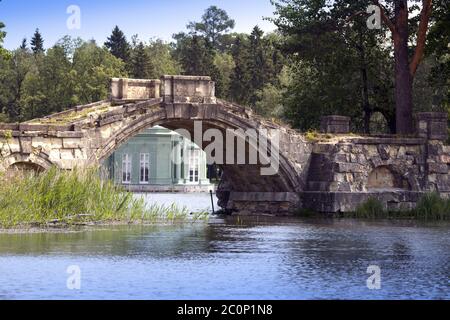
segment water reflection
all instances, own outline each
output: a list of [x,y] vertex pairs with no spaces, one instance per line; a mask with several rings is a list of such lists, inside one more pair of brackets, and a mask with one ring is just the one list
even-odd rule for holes
[[[449,284],[450,270],[450,225],[436,226],[410,222],[365,222],[349,220],[308,220],[290,219],[276,220],[268,218],[248,219],[227,218],[213,220],[206,224],[155,227],[147,226],[120,227],[63,234],[47,233],[23,235],[0,235],[0,298],[9,299],[34,298],[89,299],[93,298],[128,299],[325,299],[409,299],[450,298]],[[83,272],[83,286],[80,292],[68,291],[65,287],[67,265],[78,264]],[[372,264],[382,268],[382,290],[372,291],[366,288],[367,268]]]

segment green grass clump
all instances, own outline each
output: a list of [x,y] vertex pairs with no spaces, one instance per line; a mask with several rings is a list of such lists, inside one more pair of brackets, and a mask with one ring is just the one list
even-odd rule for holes
[[187,218],[187,210],[178,208],[174,205],[170,207],[162,207],[154,206],[147,209],[143,199],[134,199],[132,194],[117,186],[111,180],[101,179],[98,169],[76,169],[72,171],[64,171],[54,168],[40,174],[19,174],[9,178],[3,177],[0,186],[0,228],[7,228],[33,226],[41,227],[54,224],[61,225],[73,225],[91,223],[137,222],[175,221]]
[[383,218],[388,216],[389,214],[384,208],[382,202],[377,199],[373,198],[371,198],[359,206],[358,207],[355,212],[355,217],[360,218],[372,219],[379,218]]
[[374,198],[371,198],[367,201],[359,206],[356,211],[352,214],[347,215],[355,218],[372,219],[380,218],[399,219],[433,220],[450,220],[450,199],[444,199],[437,193],[427,193],[420,197],[415,208],[411,210],[407,210],[391,211],[385,210],[383,204],[378,200]]
[[444,199],[437,193],[430,193],[422,196],[418,202],[414,213],[417,219],[428,220],[450,220],[450,199]]

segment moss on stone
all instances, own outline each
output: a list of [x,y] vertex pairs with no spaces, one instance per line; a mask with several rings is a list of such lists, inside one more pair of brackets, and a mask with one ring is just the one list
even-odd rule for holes
[[34,120],[29,123],[34,124],[68,124],[88,117],[91,115],[99,115],[105,113],[109,111],[111,106],[110,104],[104,104],[104,105],[87,108],[80,111],[75,110],[57,115],[47,118],[40,119]]

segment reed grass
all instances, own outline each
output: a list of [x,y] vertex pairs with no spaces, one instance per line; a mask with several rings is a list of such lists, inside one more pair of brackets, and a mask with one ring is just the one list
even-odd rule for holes
[[7,228],[32,226],[43,227],[51,225],[72,225],[94,223],[134,223],[139,222],[143,223],[172,222],[186,220],[189,214],[186,208],[180,208],[174,205],[168,207],[155,205],[147,208],[144,199],[135,199],[132,194],[127,192],[107,179],[102,179],[97,169],[76,169],[72,171],[63,171],[53,168],[41,174],[19,174],[12,177],[0,179],[0,228]]
[[358,207],[355,213],[348,215],[356,218],[373,219],[379,218],[396,219],[436,220],[439,221],[450,220],[450,199],[443,198],[437,193],[428,193],[421,196],[415,208],[411,210],[406,210],[390,211],[386,210],[381,202],[373,197]]

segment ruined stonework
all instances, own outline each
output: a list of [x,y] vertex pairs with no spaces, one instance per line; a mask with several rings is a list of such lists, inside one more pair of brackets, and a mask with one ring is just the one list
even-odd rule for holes
[[447,114],[426,113],[416,115],[417,137],[401,138],[393,136],[357,136],[349,134],[349,118],[337,116],[325,117],[322,122],[323,136],[316,141],[307,140],[305,135],[286,126],[258,117],[248,108],[217,99],[215,95],[215,86],[210,77],[174,76],[164,76],[159,80],[112,79],[109,99],[24,123],[12,124],[0,124],[0,171],[28,168],[35,170],[44,170],[54,166],[67,170],[100,164],[112,154],[119,146],[135,135],[152,126],[161,125],[169,129],[185,129],[194,137],[194,122],[201,121],[203,132],[209,129],[218,129],[224,132],[228,129],[257,130],[264,129],[270,138],[279,133],[280,168],[277,174],[269,176],[261,175],[262,164],[246,165],[224,165],[222,181],[217,192],[222,208],[242,214],[290,214],[301,208],[308,208],[327,213],[353,211],[361,203],[371,197],[379,198],[390,210],[413,207],[423,192],[437,191],[450,197],[450,148],[444,145],[447,135]]

